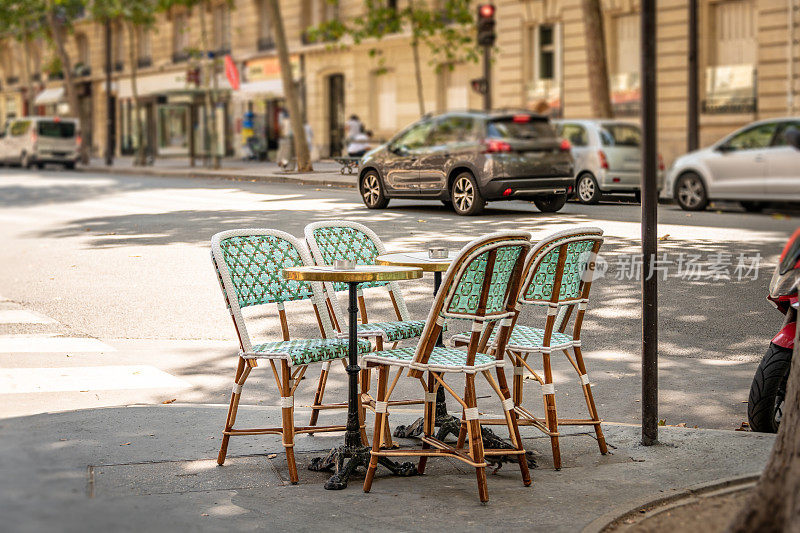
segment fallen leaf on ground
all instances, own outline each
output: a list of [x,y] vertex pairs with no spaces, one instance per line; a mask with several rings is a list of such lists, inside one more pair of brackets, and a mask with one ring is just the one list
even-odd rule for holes
[[277,456],[277,454],[269,454],[268,457],[270,459],[276,458]]
[[686,423],[680,423],[674,426],[677,427],[684,427],[684,428],[686,427]]
[[770,216],[774,219],[781,220],[785,220],[789,218],[787,215],[780,213],[775,213]]
[[418,219],[418,222],[423,223],[427,221],[423,219]]
[[667,241],[669,239],[670,235],[671,234],[666,234],[664,235],[657,240],[661,241]]
[[748,422],[742,422],[740,427],[734,430],[737,431],[750,431],[750,427]]
[[202,513],[201,516],[206,517],[210,515],[207,513]]
[[666,419],[659,419],[658,424],[658,426],[666,426]]
[[170,404],[176,401],[176,398],[172,398],[174,399],[167,400],[160,402],[163,404]]
[[126,446],[131,445],[131,442],[126,442],[128,443],[120,444],[120,446]]

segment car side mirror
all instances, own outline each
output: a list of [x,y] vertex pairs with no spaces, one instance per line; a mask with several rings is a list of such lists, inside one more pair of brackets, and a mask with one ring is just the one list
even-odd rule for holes
[[716,150],[722,153],[726,153],[734,151],[734,149],[729,145],[727,144],[723,144],[716,147]]
[[800,130],[794,127],[790,127],[792,128],[787,129],[784,136],[788,145],[792,146],[800,151]]
[[396,155],[401,156],[407,155],[408,151],[407,147],[403,145],[392,145],[389,149],[390,151]]

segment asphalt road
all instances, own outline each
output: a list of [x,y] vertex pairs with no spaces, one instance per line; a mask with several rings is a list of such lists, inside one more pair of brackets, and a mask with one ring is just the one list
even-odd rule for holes
[[[481,217],[460,218],[437,202],[392,201],[387,211],[367,211],[355,191],[223,180],[144,177],[1,169],[0,184],[0,417],[124,404],[168,402],[227,403],[235,361],[236,337],[209,260],[209,240],[214,233],[231,228],[272,227],[300,236],[307,222],[329,219],[351,219],[367,224],[380,235],[390,250],[424,249],[434,244],[455,249],[482,233],[512,228],[530,230],[536,237],[577,225],[599,226],[607,237],[602,252],[610,270],[594,284],[582,341],[601,416],[616,423],[639,422],[640,297],[630,256],[638,251],[640,206],[622,202],[589,207],[570,203],[559,214],[540,214],[532,204],[517,202],[491,204]],[[687,213],[668,205],[659,206],[659,253],[666,253],[667,279],[659,281],[660,337],[660,415],[668,423],[733,430],[745,420],[747,392],[755,367],[782,319],[763,298],[779,251],[798,223],[797,213],[748,214],[732,204],[702,213]],[[566,361],[559,361],[555,374],[560,415],[582,415],[579,383]],[[431,303],[431,279],[403,284],[411,313],[424,318]],[[277,397],[271,375],[253,373],[251,394],[246,389],[243,404],[274,403]],[[299,333],[313,333],[314,323],[302,304],[291,318]],[[256,316],[256,331],[266,336],[277,334],[273,310]],[[761,261],[758,273],[737,281],[739,254],[748,263],[758,253]],[[687,279],[677,268],[695,254],[700,279]],[[331,395],[343,395],[344,374],[339,368],[328,386]],[[376,295],[373,317],[389,311],[389,301]],[[538,392],[532,385],[525,399],[541,412]],[[298,393],[310,402],[314,372]],[[399,391],[417,395],[416,384],[409,382]]]

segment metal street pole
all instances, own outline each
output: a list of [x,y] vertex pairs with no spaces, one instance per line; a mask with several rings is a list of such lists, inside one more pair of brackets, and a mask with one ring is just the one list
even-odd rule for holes
[[106,20],[105,25],[105,57],[106,81],[105,85],[106,99],[106,139],[105,162],[106,166],[113,166],[114,140],[113,99],[111,94],[112,86],[111,74],[112,70],[112,32],[110,20]]
[[485,111],[490,111],[492,107],[492,96],[491,92],[492,88],[491,77],[491,46],[484,46],[483,49],[484,53],[483,58],[483,75],[485,83],[485,88],[483,104]]
[[688,27],[688,68],[687,123],[688,127],[687,136],[687,147],[688,151],[693,151],[698,149],[699,145],[699,121],[698,116],[699,110],[698,63],[698,9],[697,0],[689,0]]
[[642,444],[647,446],[657,444],[658,430],[658,357],[657,314],[657,276],[653,275],[651,267],[657,250],[657,199],[656,176],[657,160],[656,141],[657,131],[656,108],[656,32],[655,21],[656,15],[655,0],[641,0],[641,92],[642,148],[643,173],[641,198],[642,214],[642,407]]

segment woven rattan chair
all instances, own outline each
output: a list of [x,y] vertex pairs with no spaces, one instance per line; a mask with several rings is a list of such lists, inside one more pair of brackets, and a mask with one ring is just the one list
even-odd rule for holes
[[[400,348],[367,354],[362,358],[366,364],[378,368],[379,373],[372,455],[364,486],[366,493],[370,490],[379,456],[420,456],[418,471],[424,473],[427,457],[452,457],[476,468],[480,501],[488,501],[484,456],[489,455],[517,455],[524,484],[528,486],[531,480],[515,417],[511,416],[514,405],[509,392],[504,372],[502,355],[498,358],[485,353],[486,345],[496,323],[500,322],[497,347],[501,355],[510,332],[526,254],[530,247],[530,234],[523,232],[504,232],[489,235],[471,242],[459,253],[447,272],[427,319],[425,328],[416,348]],[[390,449],[383,441],[384,427],[387,423],[389,399],[404,369],[408,369],[408,375],[420,380],[425,392],[423,449]],[[513,449],[484,449],[475,388],[475,376],[479,373],[483,375],[497,395],[503,410]],[[436,394],[439,385],[452,395],[463,408],[462,433],[455,448],[433,437]],[[470,340],[466,350],[436,346],[446,318],[472,320]],[[448,372],[465,374],[465,391],[460,396],[443,378]],[[401,368],[389,385],[389,372],[392,366]],[[497,379],[493,378],[492,371],[496,371]],[[463,448],[468,439],[468,450]]]
[[[396,282],[374,282],[361,284],[358,293],[358,304],[361,323],[357,327],[358,337],[375,339],[376,350],[382,350],[385,342],[393,342],[395,347],[399,341],[419,337],[425,325],[425,320],[411,320],[406,304]],[[312,223],[306,226],[304,230],[305,237],[315,263],[321,265],[332,265],[335,260],[352,260],[361,265],[373,265],[377,256],[387,253],[384,245],[375,232],[362,224],[350,221],[335,220]],[[392,303],[397,320],[369,322],[366,303],[362,288],[385,287]],[[340,337],[347,337],[341,326],[346,323],[345,316],[336,294],[348,288],[344,283],[324,283],[325,302],[332,316],[334,325]],[[316,424],[319,410],[323,409],[322,402],[329,370],[325,368],[321,371],[311,417],[310,425]],[[364,406],[374,408],[374,398],[369,394],[370,372],[365,369],[361,377],[361,390],[364,397]],[[410,400],[401,402],[407,404],[423,403],[417,400]]]
[[[344,431],[345,425],[308,427],[294,426],[294,394],[309,364],[320,363],[325,367],[333,360],[346,358],[348,351],[348,340],[336,338],[323,298],[321,285],[283,279],[283,268],[314,265],[304,244],[287,233],[268,229],[243,229],[217,233],[212,239],[212,260],[218,276],[226,304],[233,320],[240,344],[239,358],[218,461],[220,465],[224,463],[230,437],[236,435],[281,434],[287,457],[291,483],[297,483],[298,477],[293,451],[295,433]],[[282,427],[250,429],[233,429],[243,386],[252,369],[256,367],[259,360],[268,360],[280,392],[282,413]],[[276,303],[280,320],[282,340],[252,343],[241,310],[245,307]],[[322,338],[291,340],[284,302],[311,299]],[[371,349],[368,340],[359,340],[358,349],[361,354]],[[362,439],[367,443],[362,425]]]
[[[607,449],[581,349],[580,334],[592,281],[596,256],[603,241],[603,232],[598,228],[578,228],[555,233],[538,242],[529,255],[519,299],[521,306],[544,306],[547,310],[544,328],[536,328],[517,323],[518,315],[514,318],[514,326],[505,350],[514,367],[513,392],[515,415],[520,417],[518,424],[535,426],[550,437],[555,469],[561,469],[558,425],[589,425],[594,427],[601,454],[607,454]],[[557,415],[550,353],[562,350],[578,375],[590,418],[586,419],[559,419]],[[522,406],[524,376],[527,371],[541,386],[546,417],[538,418]],[[529,356],[537,353],[542,355],[543,376],[535,371],[528,360]],[[461,334],[452,338],[453,345],[464,345],[469,339]],[[575,317],[571,333],[565,333],[571,317]],[[500,419],[485,423],[503,424]],[[490,348],[496,342],[493,337],[489,342]]]

